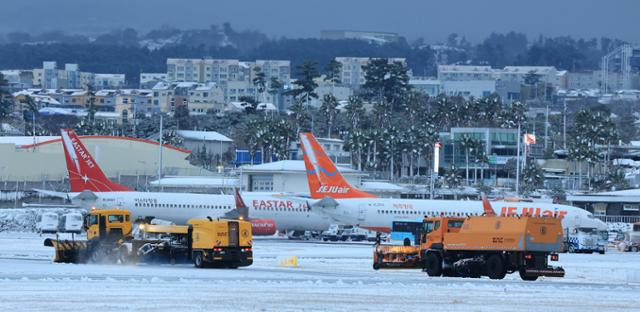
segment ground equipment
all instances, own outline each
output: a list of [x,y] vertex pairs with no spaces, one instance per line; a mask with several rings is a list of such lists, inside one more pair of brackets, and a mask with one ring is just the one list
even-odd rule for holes
[[549,257],[553,261],[558,260],[558,254],[563,248],[563,234],[560,218],[523,216],[519,217],[501,217],[493,215],[487,216],[452,217],[428,217],[423,220],[423,228],[419,246],[382,245],[377,243],[374,252],[374,269],[389,268],[420,268],[430,276],[445,276],[474,277],[487,276],[493,279],[503,279],[507,273],[518,272],[523,280],[535,280],[540,276],[563,277],[565,272],[562,267],[553,267],[548,264]]
[[87,234],[87,240],[69,240],[47,239],[43,244],[56,248],[54,262],[77,263],[95,262],[112,263],[163,262],[175,263],[182,260],[192,260],[196,267],[224,267],[235,268],[252,264],[252,244],[251,223],[243,220],[214,219],[213,218],[188,220],[187,225],[160,225],[144,223],[132,223],[130,211],[119,209],[94,209],[85,217],[85,227]]

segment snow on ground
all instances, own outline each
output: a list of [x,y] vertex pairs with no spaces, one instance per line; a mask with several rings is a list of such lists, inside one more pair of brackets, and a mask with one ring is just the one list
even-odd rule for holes
[[[54,250],[42,245],[44,237],[28,233],[0,233],[0,311],[44,311],[55,310],[80,311],[307,311],[415,311],[433,308],[444,311],[508,311],[519,310],[568,311],[611,310],[640,311],[640,254],[612,252],[605,255],[571,254],[560,254],[561,263],[567,271],[567,278],[547,278],[534,282],[523,282],[515,273],[500,281],[486,279],[430,278],[418,270],[392,270],[374,271],[371,267],[371,244],[330,244],[279,239],[257,239],[254,244],[255,265],[235,270],[196,269],[191,265],[141,265],[133,266],[54,264],[50,260]],[[279,267],[278,260],[287,256],[298,256],[299,268]]]

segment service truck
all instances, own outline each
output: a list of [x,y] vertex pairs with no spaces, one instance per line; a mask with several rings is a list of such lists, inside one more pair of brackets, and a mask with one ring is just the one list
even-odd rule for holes
[[560,267],[553,267],[548,264],[549,258],[553,261],[558,261],[558,254],[563,248],[563,234],[560,218],[523,216],[519,217],[504,217],[492,215],[485,216],[451,217],[446,216],[436,217],[426,217],[423,221],[423,229],[418,246],[383,245],[377,243],[373,255],[374,269],[389,268],[420,268],[430,276],[478,277],[487,276],[492,279],[503,279],[507,273],[518,272],[523,280],[535,280],[540,276],[564,277],[564,269]]
[[570,253],[590,253],[597,252],[604,255],[608,237],[608,232],[598,231],[598,228],[584,227],[565,228],[565,243],[566,247],[565,250]]
[[188,221],[186,225],[159,225],[144,223],[133,224],[130,211],[119,209],[94,209],[85,217],[86,240],[68,240],[46,239],[44,245],[56,248],[54,262],[75,263],[122,263],[155,262],[159,261],[173,263],[185,259],[192,261],[197,268],[209,267],[222,267],[235,268],[253,264],[251,223],[243,220],[211,219],[193,219]]

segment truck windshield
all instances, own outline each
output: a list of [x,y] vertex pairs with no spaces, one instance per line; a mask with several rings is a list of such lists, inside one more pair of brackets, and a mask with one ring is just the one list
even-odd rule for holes
[[90,225],[94,225],[98,224],[98,216],[96,215],[89,215],[87,219],[87,223],[90,227]]
[[609,238],[609,236],[608,231],[600,231],[600,233],[599,233],[601,237],[601,239],[606,240],[610,239]]
[[424,223],[424,233],[429,233],[433,231],[433,225],[434,225],[433,221],[428,221]]

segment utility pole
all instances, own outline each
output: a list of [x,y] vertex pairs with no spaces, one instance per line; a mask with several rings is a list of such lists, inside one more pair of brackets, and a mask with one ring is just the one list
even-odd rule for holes
[[544,135],[545,137],[544,142],[544,146],[545,152],[547,151],[548,147],[548,137],[549,119],[549,104],[547,103],[546,107],[545,120],[545,124],[544,131],[545,131]]
[[158,185],[160,188],[162,192],[164,190],[163,189],[161,181],[162,176],[163,158],[162,151],[163,153],[163,116],[164,115],[160,114],[160,120],[159,141],[159,146],[158,167]]
[[520,139],[521,133],[521,125],[522,124],[518,123],[517,140],[517,151],[516,172],[516,182],[515,184],[516,196],[519,196],[520,184],[519,186],[520,180],[520,151],[521,137]]
[[563,115],[563,148],[566,152],[567,148],[566,127],[567,119],[567,102],[565,98],[563,101],[564,106]]

